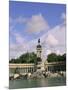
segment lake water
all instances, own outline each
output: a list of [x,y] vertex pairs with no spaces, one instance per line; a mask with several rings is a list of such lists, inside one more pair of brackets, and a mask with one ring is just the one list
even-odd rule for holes
[[52,77],[50,78],[35,79],[29,79],[15,80],[10,80],[9,83],[9,88],[12,89],[26,88],[32,88],[39,87],[43,87],[56,86],[65,86],[66,84],[66,78],[64,77]]

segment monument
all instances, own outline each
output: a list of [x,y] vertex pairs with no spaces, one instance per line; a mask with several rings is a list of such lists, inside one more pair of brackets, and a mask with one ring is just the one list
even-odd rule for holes
[[38,44],[36,48],[37,52],[37,70],[40,69],[41,69],[42,59],[41,59],[42,47],[40,43],[40,39],[38,39]]

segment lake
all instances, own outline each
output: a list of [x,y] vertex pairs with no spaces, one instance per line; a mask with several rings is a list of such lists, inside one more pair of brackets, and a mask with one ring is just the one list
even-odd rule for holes
[[9,88],[12,89],[26,88],[30,88],[41,87],[45,87],[58,86],[65,86],[66,84],[66,77],[49,77],[49,78],[35,79],[23,79],[13,80],[9,80]]

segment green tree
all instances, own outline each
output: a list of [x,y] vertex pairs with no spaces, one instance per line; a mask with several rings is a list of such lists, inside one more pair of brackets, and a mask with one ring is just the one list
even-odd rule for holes
[[60,62],[61,61],[66,62],[66,54],[61,55],[57,55],[54,53],[52,53],[47,56],[47,61],[50,62]]
[[50,62],[56,62],[57,60],[57,55],[54,53],[52,53],[47,56],[47,61]]
[[66,55],[65,52],[62,56],[64,62],[66,62]]
[[58,63],[59,61],[63,61],[63,59],[61,55],[57,55],[57,59]]
[[8,62],[11,63],[36,63],[37,59],[37,57],[35,53],[34,52],[30,53],[27,52],[27,53],[21,55],[19,58],[15,59],[12,59]]
[[16,59],[12,59],[8,62],[11,63],[15,63]]

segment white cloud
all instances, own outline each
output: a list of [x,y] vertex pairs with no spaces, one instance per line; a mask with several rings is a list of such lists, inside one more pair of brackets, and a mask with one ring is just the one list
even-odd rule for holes
[[58,55],[61,54],[60,50],[56,50],[56,54]]
[[15,21],[15,22],[20,24],[27,23],[28,20],[29,19],[22,16],[20,16],[16,18]]
[[14,18],[10,17],[9,19],[9,23],[12,24],[12,23],[15,24],[17,23],[22,24],[27,22],[28,20],[29,19],[22,16],[18,16],[20,17]]
[[18,33],[14,33],[14,36],[17,44],[21,44],[26,42],[25,38]]
[[24,43],[15,44],[11,44],[10,47],[10,58],[16,58],[20,56],[22,54],[27,52],[28,51],[28,47],[27,43],[23,42]]
[[[19,56],[24,53],[28,51],[28,52],[32,52],[32,51],[36,52],[36,49],[37,41],[40,37],[43,50],[43,53],[41,53],[45,55],[43,55],[44,58],[44,60],[47,55],[48,54],[52,52],[56,52],[57,54],[62,53],[66,52],[65,51],[65,47],[66,41],[65,42],[66,36],[66,28],[65,24],[63,25],[64,24],[57,25],[51,29],[50,28],[49,27],[46,20],[45,20],[41,14],[38,15],[33,15],[32,18],[31,17],[28,21],[27,19],[26,22],[28,29],[27,27],[28,32],[33,33],[38,33],[46,30],[47,32],[47,29],[50,29],[46,34],[45,32],[42,36],[41,36],[33,40],[29,41],[27,41],[27,40],[23,35],[22,37],[19,33],[13,32],[12,32],[16,41],[16,43],[15,44],[11,44],[10,49],[10,58],[18,57]],[[21,22],[21,17],[17,18],[19,19],[16,19],[17,22],[22,23],[23,22],[23,19]],[[62,19],[63,18],[66,16],[62,15]],[[48,47],[51,45],[51,46],[55,46],[51,48],[52,47]],[[14,27],[11,27],[12,30]],[[60,46],[60,45],[64,45],[65,46]],[[24,21],[25,22],[25,19]]]
[[20,16],[16,18],[14,18],[10,17],[9,20],[9,26],[10,34],[13,33],[16,28],[17,23],[18,24],[22,25],[27,23],[28,22],[28,18],[22,17],[24,16]]
[[[58,54],[60,53],[64,53],[65,52],[65,26],[58,25],[52,29],[47,33],[45,33],[39,38],[41,38],[42,50],[43,48],[42,52],[43,56],[42,54],[42,59],[43,57],[45,61],[47,54],[52,53],[50,52],[54,52]],[[12,46],[10,46],[10,50],[11,54],[10,52],[10,58],[15,57],[17,57],[24,53],[26,53],[28,51],[29,52],[33,52],[33,50],[36,54],[36,47],[38,38],[35,39],[30,41],[27,41],[25,37],[22,36],[18,33],[15,34],[16,42],[19,43]],[[49,45],[54,46],[52,48],[47,46],[51,46]],[[60,46],[60,45],[64,45],[64,46]]]
[[45,20],[41,14],[37,14],[39,15],[33,15],[32,18],[31,17],[27,24],[27,31],[30,33],[40,33],[42,31],[50,29],[49,28],[49,26],[46,20]]
[[15,58],[26,52],[27,52],[28,48],[28,43],[26,39],[24,38],[26,37],[20,36],[22,35],[16,32],[13,33],[13,38],[15,39],[15,43],[11,43],[10,46],[10,58]]
[[50,45],[57,45],[58,44],[58,40],[53,36],[55,35],[49,34],[46,39],[46,43]]
[[46,55],[50,54],[52,51],[50,50],[46,50]]
[[61,14],[61,19],[63,20],[63,24],[67,25],[66,24],[66,14],[64,13]]
[[66,14],[64,13],[61,14],[61,19],[66,20]]
[[22,54],[28,51],[28,52],[32,52],[32,51],[36,52],[37,39],[29,41],[27,41],[25,37],[21,36],[22,35],[18,32],[16,32],[15,27],[16,23],[17,23],[21,24],[26,23],[26,24],[28,28],[28,32],[35,33],[35,32],[38,33],[49,28],[48,24],[47,23],[44,19],[42,15],[40,14],[36,15],[33,15],[32,18],[30,18],[28,19],[21,16],[18,17],[14,19],[10,18],[10,34],[13,34],[10,36],[14,36],[11,38],[14,38],[15,42],[15,44],[12,44],[11,42],[10,51],[10,57],[16,57],[20,55],[22,52]]
[[18,33],[13,33],[14,37],[16,41],[15,45],[14,43],[12,44],[11,42],[10,47],[10,59],[13,58],[19,57],[21,54],[28,52],[35,52],[36,54],[36,49],[37,39],[35,40],[27,41],[25,37],[22,36]]

